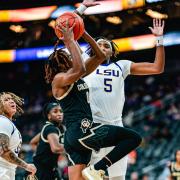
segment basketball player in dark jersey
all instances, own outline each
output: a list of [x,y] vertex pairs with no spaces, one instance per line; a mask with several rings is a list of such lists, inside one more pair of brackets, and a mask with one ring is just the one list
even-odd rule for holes
[[170,174],[169,179],[170,180],[180,180],[180,150],[177,150],[175,153],[175,162],[171,162],[169,166],[171,176]]
[[64,149],[62,144],[64,141],[64,128],[62,124],[63,115],[62,110],[59,104],[55,102],[51,103],[49,103],[45,105],[43,110],[44,114],[44,115],[47,120],[41,131],[41,133],[35,136],[31,141],[31,145],[34,145],[38,143],[37,149],[34,157],[33,158],[34,163],[37,167],[37,170],[36,175],[38,179],[39,180],[60,180],[60,178],[56,168],[57,168],[57,163],[59,155],[60,154],[64,152]]
[[[126,155],[140,144],[142,138],[135,132],[126,128],[109,125],[104,125],[97,123],[93,123],[92,115],[88,98],[88,87],[82,78],[92,72],[100,64],[105,60],[105,56],[93,38],[85,31],[83,35],[84,40],[90,44],[95,54],[94,56],[89,58],[84,64],[77,42],[74,40],[74,36],[72,31],[73,27],[69,28],[67,22],[65,27],[59,24],[59,29],[63,35],[62,39],[70,54],[70,55],[65,51],[61,49],[56,49],[50,56],[45,65],[45,78],[47,83],[51,83],[53,95],[61,105],[64,115],[64,120],[66,128],[64,146],[69,160],[71,164],[68,169],[69,179],[72,180],[82,180],[86,179],[95,180],[102,180],[106,169],[114,163]],[[100,148],[114,146],[116,147],[102,159],[93,166],[86,167],[89,163],[92,151],[98,151]]]

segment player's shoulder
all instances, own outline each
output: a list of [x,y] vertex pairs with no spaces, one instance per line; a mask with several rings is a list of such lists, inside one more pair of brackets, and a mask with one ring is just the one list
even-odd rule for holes
[[12,124],[11,120],[6,117],[2,115],[0,115],[0,124],[8,124],[6,125],[11,124]]
[[47,131],[50,132],[48,131],[53,131],[57,129],[57,127],[53,124],[49,124],[51,123],[47,124],[44,126],[44,130],[45,132]]
[[121,65],[132,63],[132,61],[131,60],[124,59],[116,61],[117,64],[123,64]]

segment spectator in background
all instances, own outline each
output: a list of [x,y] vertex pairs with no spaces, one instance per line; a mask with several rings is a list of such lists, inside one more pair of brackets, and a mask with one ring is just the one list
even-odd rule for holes
[[56,168],[57,168],[57,164],[59,155],[60,154],[64,152],[63,141],[64,143],[63,137],[64,139],[64,126],[62,125],[63,113],[61,108],[59,104],[54,102],[53,103],[49,103],[45,105],[43,111],[44,115],[47,120],[41,131],[41,133],[37,134],[31,141],[30,143],[32,147],[33,150],[36,150],[35,156],[33,158],[34,163],[37,167],[37,171],[36,175],[38,179],[39,180],[56,180],[60,179],[59,175]]
[[130,178],[132,180],[138,180],[139,179],[139,175],[138,172],[135,171],[131,173]]
[[175,162],[171,162],[169,165],[170,175],[168,178],[168,180],[180,180],[180,149],[178,149],[175,153]]

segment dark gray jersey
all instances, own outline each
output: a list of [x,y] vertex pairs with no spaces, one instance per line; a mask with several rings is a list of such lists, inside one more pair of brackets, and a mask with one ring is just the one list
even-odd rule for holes
[[59,102],[64,114],[64,121],[67,129],[72,123],[81,123],[81,120],[86,118],[92,121],[92,115],[89,102],[89,89],[86,83],[81,79],[78,80],[78,81],[71,85],[67,92],[62,96],[59,99],[58,97],[58,102]]

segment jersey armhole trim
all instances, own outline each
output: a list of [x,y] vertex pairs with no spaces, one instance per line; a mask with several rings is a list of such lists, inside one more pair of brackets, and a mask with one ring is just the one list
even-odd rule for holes
[[43,140],[45,143],[49,143],[47,139],[44,138],[43,133],[45,128],[51,124],[48,124],[44,126],[42,130],[40,135],[41,135],[42,142]]
[[71,85],[67,91],[68,92],[66,92],[60,97],[56,98],[57,100],[61,100],[67,96],[72,89],[74,85],[74,83],[72,84]]
[[123,71],[120,65],[116,62],[114,64],[119,67],[120,71],[121,69],[123,80],[124,78],[124,76]]
[[[43,133],[46,127],[52,124],[47,123],[49,124],[46,124],[43,128],[41,132],[41,138],[45,143],[49,143],[47,139],[44,138]],[[59,138],[62,134],[58,128],[56,128],[58,132],[58,133]]]
[[13,125],[13,129],[11,135],[12,136],[13,135],[15,131],[15,127]]

